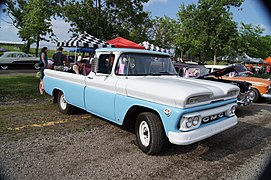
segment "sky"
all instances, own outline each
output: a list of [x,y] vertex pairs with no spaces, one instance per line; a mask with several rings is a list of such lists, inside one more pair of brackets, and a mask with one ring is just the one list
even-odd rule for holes
[[[245,0],[241,7],[242,11],[238,10],[238,8],[232,7],[233,16],[233,20],[240,24],[242,22],[246,24],[260,25],[262,27],[266,30],[264,35],[271,35],[271,18],[267,12],[266,7],[262,4],[260,0]],[[151,12],[152,17],[158,16],[162,17],[164,16],[168,16],[172,18],[177,18],[176,14],[179,10],[179,6],[183,3],[186,6],[192,3],[197,4],[198,0],[150,0],[148,3],[144,4],[144,10]],[[21,42],[21,39],[18,37],[16,28],[9,24],[4,21],[9,21],[8,17],[3,14],[0,9],[0,41],[10,41]],[[53,30],[57,37],[59,41],[63,41],[70,38],[71,34],[68,33],[69,28],[69,24],[65,23],[62,19],[55,19],[57,20],[52,20]],[[44,42],[40,42],[40,46],[47,46],[51,49],[55,48],[56,44]]]

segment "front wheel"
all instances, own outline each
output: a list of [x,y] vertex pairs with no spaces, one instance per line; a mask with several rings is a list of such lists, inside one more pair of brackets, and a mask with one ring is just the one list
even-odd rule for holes
[[250,90],[249,95],[249,96],[252,101],[253,102],[257,102],[258,101],[260,97],[260,92],[259,94],[258,90],[253,88],[253,89]]
[[5,70],[9,68],[8,67],[7,65],[1,65],[1,67],[0,65],[1,69]]
[[161,150],[163,146],[164,140],[164,136],[163,127],[160,118],[156,114],[149,112],[140,113],[136,121],[136,136],[138,145],[141,150],[145,153],[150,155],[159,153]]
[[68,114],[72,113],[73,109],[73,106],[69,104],[68,103],[66,100],[64,95],[63,92],[60,91],[58,94],[58,107],[60,112],[64,114]]

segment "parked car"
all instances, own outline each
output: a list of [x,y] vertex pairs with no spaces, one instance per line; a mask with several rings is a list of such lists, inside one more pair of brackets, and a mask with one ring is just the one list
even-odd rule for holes
[[7,69],[12,66],[14,67],[15,66],[19,67],[26,66],[33,67],[36,69],[40,69],[39,64],[39,59],[38,57],[34,57],[30,54],[27,54],[23,52],[4,52],[4,54],[0,56],[0,65],[1,69]]
[[[257,102],[260,98],[266,98],[271,99],[271,81],[270,79],[266,79],[254,77],[250,77],[251,73],[248,73],[248,72],[244,66],[242,66],[243,68],[243,72],[233,73],[225,75],[222,78],[224,79],[241,81],[245,81],[251,83],[252,85],[251,97],[253,98],[253,102]],[[221,69],[221,66],[213,65],[205,65],[205,67],[211,71],[211,72],[216,70]]]
[[243,81],[229,80],[228,80],[220,78],[226,74],[233,72],[240,72],[244,69],[243,68],[242,66],[234,66],[228,67],[209,73],[208,69],[203,65],[188,64],[182,63],[178,63],[174,65],[174,66],[180,77],[194,78],[207,80],[216,81],[220,82],[233,84],[239,87],[240,89],[239,96],[238,94],[237,101],[238,105],[249,105],[253,100],[253,93],[251,89],[251,83]]

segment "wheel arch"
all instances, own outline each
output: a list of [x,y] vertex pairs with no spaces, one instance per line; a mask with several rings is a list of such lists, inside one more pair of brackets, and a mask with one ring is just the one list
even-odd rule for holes
[[255,96],[256,98],[257,99],[253,100],[253,102],[257,102],[261,97],[261,94],[258,88],[254,87],[252,87],[251,90],[255,92]]
[[58,89],[54,89],[52,93],[53,99],[53,103],[57,103],[58,101],[58,93],[60,92],[64,93],[62,90]]
[[123,123],[124,126],[128,126],[134,129],[136,121],[137,118],[140,113],[146,112],[150,112],[156,114],[159,118],[162,124],[163,124],[163,129],[165,133],[165,131],[164,124],[160,115],[158,111],[157,110],[146,107],[139,105],[135,105],[131,107],[130,107],[126,114],[124,118]]

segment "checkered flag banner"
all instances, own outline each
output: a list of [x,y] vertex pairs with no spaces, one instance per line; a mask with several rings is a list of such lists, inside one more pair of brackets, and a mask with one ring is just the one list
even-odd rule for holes
[[85,47],[97,49],[98,48],[115,47],[112,45],[108,44],[108,43],[97,38],[85,32],[85,33],[79,35],[70,39],[66,40],[62,42],[58,42],[57,45],[59,47]]
[[148,41],[143,41],[145,42],[139,43],[139,45],[144,46],[146,50],[156,51],[168,53],[171,53],[169,49],[160,48],[160,47],[154,45],[149,43]]

